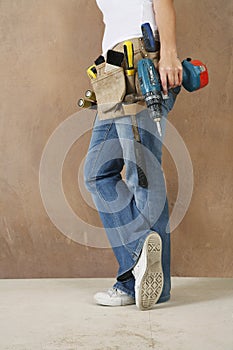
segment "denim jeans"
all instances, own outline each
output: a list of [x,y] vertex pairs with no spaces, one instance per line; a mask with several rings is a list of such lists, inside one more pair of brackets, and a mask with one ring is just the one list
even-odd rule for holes
[[[170,274],[170,241],[168,204],[163,171],[161,163],[163,139],[165,131],[167,115],[173,107],[180,88],[169,91],[169,100],[163,100],[162,109],[163,118],[161,119],[162,137],[159,135],[156,124],[149,115],[146,109],[137,114],[136,118],[141,141],[140,146],[141,153],[144,160],[143,171],[146,175],[148,183],[148,188],[139,186],[137,168],[137,151],[135,152],[135,142],[130,115],[101,121],[96,114],[92,135],[84,168],[84,179],[86,188],[91,192],[94,203],[97,209],[114,253],[119,265],[117,276],[117,281],[114,286],[134,297],[134,287],[135,281],[133,275],[129,273],[129,277],[123,281],[119,281],[123,275],[132,270],[140,255],[145,240],[149,233],[156,231],[162,238],[162,265],[164,276],[164,284],[161,296],[158,302],[163,302],[170,298],[171,281]],[[123,168],[125,174],[123,179],[122,174]]]

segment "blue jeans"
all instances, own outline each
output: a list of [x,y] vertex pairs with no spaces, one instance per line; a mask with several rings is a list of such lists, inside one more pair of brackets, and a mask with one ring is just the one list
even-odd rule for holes
[[[134,297],[134,288],[135,280],[131,272],[140,255],[145,239],[151,231],[156,231],[162,238],[162,265],[164,276],[164,286],[159,302],[167,301],[170,297],[171,282],[170,273],[170,241],[168,204],[164,176],[161,164],[163,139],[168,112],[172,109],[180,88],[169,92],[169,99],[162,102],[163,117],[161,121],[162,138],[158,133],[156,124],[149,115],[148,110],[144,110],[136,115],[141,142],[140,148],[144,162],[143,169],[148,181],[148,188],[139,186],[136,162],[135,142],[130,116],[105,120],[101,120],[96,116],[88,152],[85,162],[84,173],[85,186],[90,191],[116,258],[119,264],[119,268],[117,276],[117,281],[114,286]],[[124,180],[122,176],[123,166],[125,171]],[[123,282],[121,276],[126,276]]]

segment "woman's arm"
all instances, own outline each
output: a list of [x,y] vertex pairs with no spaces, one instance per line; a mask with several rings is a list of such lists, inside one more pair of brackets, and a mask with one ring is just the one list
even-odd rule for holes
[[168,91],[168,87],[174,87],[182,84],[182,66],[180,61],[177,56],[176,37],[176,17],[174,5],[172,0],[153,0],[156,21],[158,28],[160,36],[161,48],[160,55],[160,59],[158,67],[159,71],[164,94],[167,95]]

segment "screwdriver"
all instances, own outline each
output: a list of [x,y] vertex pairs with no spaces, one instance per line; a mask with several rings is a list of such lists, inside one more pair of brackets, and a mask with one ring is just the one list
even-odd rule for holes
[[125,41],[127,42],[124,42],[124,52],[126,60],[126,74],[129,76],[131,76],[135,74],[134,63],[134,52],[133,43],[129,41]]
[[127,95],[130,94],[135,93],[135,77],[134,58],[134,50],[133,43],[130,41],[125,41],[123,47],[124,48],[125,62],[126,69],[125,70],[127,90]]

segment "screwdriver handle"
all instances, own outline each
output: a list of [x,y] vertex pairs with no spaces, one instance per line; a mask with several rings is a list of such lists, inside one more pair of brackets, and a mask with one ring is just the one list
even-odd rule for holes
[[133,43],[131,41],[127,41],[125,42],[124,43],[124,51],[126,62],[126,74],[130,76],[135,74],[134,63],[134,52]]

